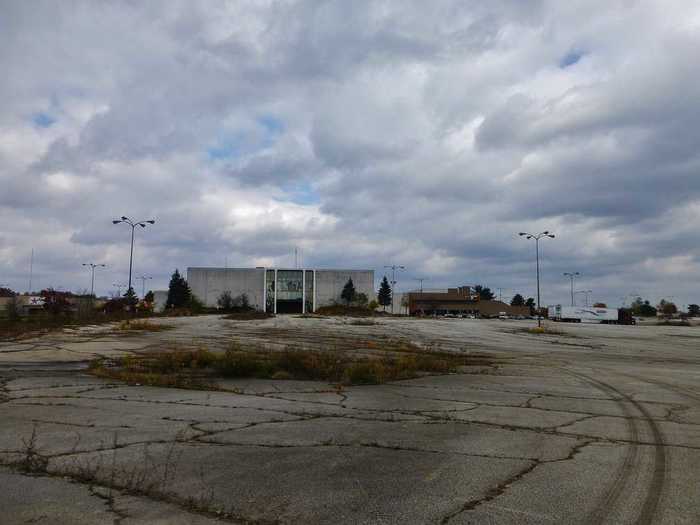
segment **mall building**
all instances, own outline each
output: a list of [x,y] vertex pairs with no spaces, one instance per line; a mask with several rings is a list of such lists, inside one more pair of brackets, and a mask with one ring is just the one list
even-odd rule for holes
[[341,293],[348,280],[352,279],[356,293],[365,293],[370,301],[375,297],[374,286],[374,270],[311,269],[265,268],[215,268],[193,267],[187,269],[187,281],[194,295],[208,307],[216,307],[221,293],[228,292],[235,298],[245,294],[251,306],[257,310],[272,313],[313,313],[317,308],[342,302]]

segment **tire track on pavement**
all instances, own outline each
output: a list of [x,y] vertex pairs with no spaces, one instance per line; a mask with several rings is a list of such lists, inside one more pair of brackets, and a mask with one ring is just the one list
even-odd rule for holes
[[[654,439],[654,464],[652,476],[639,516],[636,522],[644,525],[653,523],[659,507],[664,485],[666,465],[666,453],[662,433],[649,411],[639,402],[608,383],[579,372],[563,369],[568,373],[598,388],[625,400],[631,404],[644,416],[644,420],[651,431]],[[608,496],[598,506],[589,517],[592,523],[601,523],[610,509],[619,499],[623,489],[628,483],[638,456],[638,445],[631,445],[630,450],[626,456],[619,475],[616,479]],[[627,419],[628,427],[633,434],[633,439],[638,440],[639,430],[637,426],[638,422],[633,419]],[[620,400],[620,405],[626,415],[629,415],[629,408]]]

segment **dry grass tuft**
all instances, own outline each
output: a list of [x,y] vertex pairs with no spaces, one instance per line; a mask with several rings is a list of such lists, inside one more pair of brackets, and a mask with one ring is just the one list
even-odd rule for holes
[[426,374],[443,374],[457,371],[464,366],[485,364],[485,358],[421,349],[408,343],[393,342],[382,355],[375,357],[359,356],[337,351],[316,351],[288,348],[281,351],[264,350],[259,348],[245,349],[234,343],[223,353],[214,353],[208,350],[164,352],[96,361],[89,367],[93,374],[102,377],[121,380],[131,384],[197,389],[214,389],[214,378],[246,378],[314,380],[342,384],[379,384],[389,381],[413,378]]
[[118,330],[123,331],[141,331],[158,332],[168,330],[175,328],[174,326],[154,323],[143,320],[124,320],[118,325]]

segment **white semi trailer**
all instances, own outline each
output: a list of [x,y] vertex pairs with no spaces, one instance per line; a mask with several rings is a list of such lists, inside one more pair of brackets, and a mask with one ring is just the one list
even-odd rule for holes
[[550,320],[566,322],[606,323],[617,323],[619,319],[619,314],[618,309],[610,308],[586,307],[574,307],[558,305],[548,307],[548,315]]

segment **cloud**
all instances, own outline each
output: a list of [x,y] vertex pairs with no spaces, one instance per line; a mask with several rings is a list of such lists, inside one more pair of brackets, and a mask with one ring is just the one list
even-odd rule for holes
[[699,42],[700,8],[692,1],[440,1],[322,2],[294,0],[197,5],[187,1],[132,3],[76,2],[70,10],[55,1],[6,5],[0,26],[5,81],[0,86],[0,281],[23,291],[27,286],[29,252],[34,249],[38,283],[80,290],[88,283],[83,261],[109,264],[97,281],[100,294],[127,277],[129,232],[110,223],[113,217],[157,218],[154,226],[137,233],[135,271],[154,276],[153,287],[163,288],[175,266],[289,264],[295,247],[302,248],[308,265],[376,268],[380,278],[385,264],[405,264],[399,288],[413,287],[412,277],[430,277],[431,288],[478,282],[533,296],[533,246],[516,236],[519,230],[555,230],[557,238],[543,245],[544,302],[566,301],[569,286],[562,272],[581,271],[581,286],[594,291],[594,298],[614,304],[634,290],[654,300],[672,294],[679,303],[698,302],[700,191],[700,157],[696,131],[700,124],[700,80],[693,64]]

